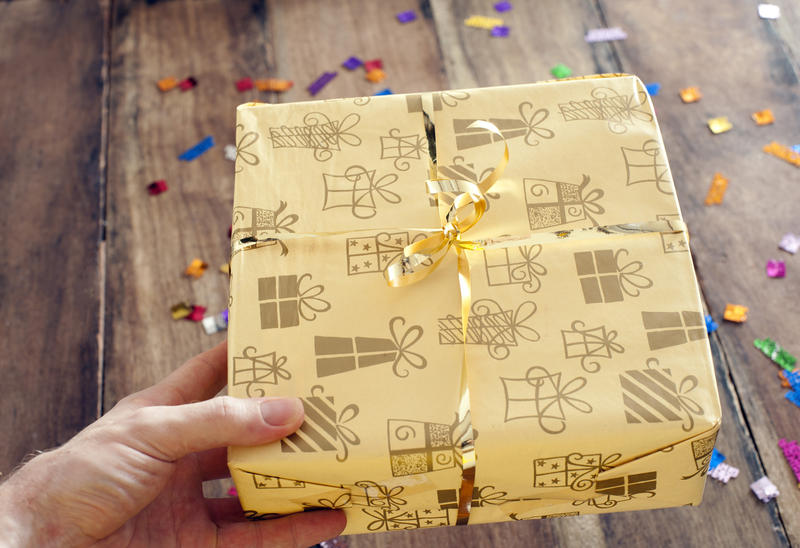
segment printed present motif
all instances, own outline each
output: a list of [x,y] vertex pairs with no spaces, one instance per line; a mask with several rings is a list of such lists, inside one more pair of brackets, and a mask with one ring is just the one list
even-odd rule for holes
[[395,512],[407,504],[407,501],[401,497],[405,488],[401,485],[390,487],[368,480],[357,481],[351,489],[352,501],[353,506],[361,506],[377,508],[382,508],[390,512]]
[[[287,206],[286,202],[281,201],[277,210],[240,206],[234,207],[231,237],[233,242],[247,238],[254,238],[260,240],[266,239],[269,235],[279,233],[291,233],[295,231],[290,227],[298,221],[298,215],[294,214],[282,215]],[[289,252],[284,242],[274,240],[267,245],[280,245],[282,249],[282,254]],[[249,213],[249,226],[243,226],[246,222]]]
[[407,171],[410,166],[409,159],[418,160],[422,158],[428,141],[420,134],[406,135],[399,135],[400,131],[397,127],[389,130],[389,136],[380,136],[381,148],[381,159],[393,159],[395,169],[402,171]]
[[350,404],[337,413],[332,396],[323,396],[324,390],[322,386],[317,385],[311,388],[311,396],[301,399],[305,412],[305,419],[299,430],[288,437],[281,439],[281,452],[312,452],[337,451],[336,460],[343,463],[349,454],[348,445],[360,445],[360,439],[346,424],[356,418],[359,412],[359,407],[355,404]]
[[305,488],[306,486],[305,482],[261,474],[244,470],[244,472],[252,476],[253,482],[256,489],[292,489]]
[[301,318],[307,321],[315,321],[317,314],[330,310],[331,304],[320,297],[325,288],[320,283],[302,290],[303,283],[311,278],[311,274],[307,273],[300,276],[292,275],[271,276],[258,278],[258,298],[260,310],[261,329],[283,328],[298,326]]
[[[540,337],[539,332],[526,324],[536,311],[536,305],[531,301],[522,302],[515,311],[508,309],[503,309],[497,302],[490,299],[479,299],[473,302],[467,324],[467,334],[466,344],[485,345],[491,357],[500,360],[507,358],[510,353],[509,347],[515,347],[519,345],[519,339],[532,342],[538,341]],[[439,330],[439,343],[447,345],[456,344],[463,345],[462,320],[460,316],[450,315],[438,320]]]
[[705,476],[708,471],[711,460],[718,431],[716,431],[709,436],[696,440],[692,441],[692,449],[696,471],[689,475],[681,477],[684,481],[698,475]]
[[535,260],[542,251],[542,245],[532,245],[509,248],[492,249],[483,251],[488,286],[519,285],[527,293],[536,293],[542,285],[539,277],[547,274],[547,269]]
[[[460,91],[445,91],[443,92],[436,92],[431,94],[433,107],[434,111],[441,111],[443,106],[454,107],[461,101],[467,100],[470,96],[468,92]],[[424,112],[423,107],[422,95],[406,95],[407,107],[407,113]]]
[[541,429],[550,434],[562,433],[566,427],[565,404],[580,413],[589,413],[593,410],[590,404],[572,395],[585,387],[587,380],[583,377],[575,377],[562,386],[562,372],[551,373],[543,367],[535,366],[527,370],[525,378],[512,378],[500,377],[504,389],[506,401],[505,422],[521,419],[537,419]]
[[621,249],[615,250],[607,249],[603,250],[576,252],[574,258],[578,276],[584,298],[586,304],[617,302],[623,301],[624,295],[635,297],[640,294],[640,290],[652,287],[652,280],[640,273],[644,264],[640,261],[632,261],[624,265],[619,265],[623,254],[627,257],[629,253],[627,249]]
[[581,184],[575,184],[564,182],[533,178],[527,178],[523,179],[530,228],[534,230],[557,226],[578,221],[589,220],[593,226],[599,226],[592,214],[599,215],[605,212],[604,208],[596,202],[604,196],[604,190],[597,188],[593,189],[584,196],[583,191],[590,183],[589,175],[583,175]]
[[456,456],[456,437],[460,431],[460,426],[457,422],[451,425],[445,424],[403,419],[389,419],[387,423],[390,464],[393,476],[404,476],[430,472],[455,467],[457,463]]
[[[543,139],[551,139],[556,135],[553,131],[541,126],[549,115],[549,111],[544,108],[534,109],[531,102],[522,102],[519,106],[520,118],[488,118],[488,121],[496,126],[506,140],[510,140],[522,137],[525,143],[530,146],[537,146],[540,142],[536,137]],[[453,130],[455,134],[457,150],[463,150],[481,146],[500,141],[500,137],[483,128],[470,128],[469,126],[478,119],[465,119],[453,118]]]
[[267,385],[277,385],[280,379],[291,380],[291,373],[284,368],[287,361],[287,356],[279,356],[274,352],[257,355],[257,349],[251,345],[242,350],[242,355],[233,358],[233,386],[246,385],[246,392],[249,397],[262,397],[267,395]]
[[390,338],[315,336],[314,343],[318,378],[330,376],[387,363],[392,364],[392,371],[398,377],[408,377],[409,371],[400,367],[403,362],[417,369],[425,368],[428,362],[423,356],[409,349],[423,336],[423,328],[418,325],[409,326],[402,335],[397,331],[407,323],[404,318],[397,316],[389,321]]
[[650,350],[656,350],[668,347],[684,344],[690,341],[703,340],[707,336],[703,317],[698,311],[664,312],[651,312],[641,311],[644,328],[648,331],[647,337]]
[[607,121],[609,129],[614,133],[620,134],[625,132],[638,121],[653,122],[653,117],[650,111],[646,93],[641,91],[636,94],[620,94],[615,90],[604,87],[597,87],[592,90],[590,99],[558,104],[561,114],[565,122],[582,121]]
[[593,328],[585,328],[585,323],[579,320],[572,321],[570,330],[561,330],[565,356],[566,359],[581,358],[581,366],[586,372],[594,373],[600,370],[600,363],[597,358],[612,358],[612,352],[623,353],[625,349],[615,341],[618,332],[614,330],[607,331],[604,325]]
[[273,149],[296,148],[313,150],[314,158],[319,161],[326,161],[332,158],[334,152],[341,150],[342,144],[354,147],[361,145],[361,138],[350,131],[360,122],[360,115],[353,113],[349,114],[340,121],[332,120],[322,112],[313,112],[305,115],[303,119],[303,125],[297,126],[282,126],[269,128],[269,136]]
[[352,276],[361,274],[382,273],[388,265],[400,256],[405,246],[424,238],[426,234],[420,233],[411,238],[409,232],[382,232],[372,236],[367,236],[355,238],[347,238],[346,245],[348,275]]
[[[465,180],[470,182],[477,183],[493,171],[492,167],[487,168],[478,173],[473,163],[466,163],[464,156],[455,156],[451,164],[438,166],[437,171],[438,176],[446,178]],[[488,192],[483,195],[486,197],[486,211],[490,211],[491,201],[501,198],[499,193]],[[432,207],[438,206],[438,195],[430,195],[429,202]]]
[[616,461],[622,456],[618,452],[603,459],[601,454],[590,454],[572,453],[568,455],[537,459],[533,461],[534,471],[533,486],[539,488],[562,488],[567,487],[575,491],[584,491],[593,488],[598,474],[611,468]]
[[353,216],[360,219],[368,219],[374,217],[377,213],[376,195],[386,202],[392,204],[397,204],[401,202],[401,197],[387,188],[398,180],[398,176],[392,173],[384,175],[376,179],[376,170],[369,170],[359,165],[354,165],[347,168],[344,174],[340,175],[330,174],[323,174],[324,182],[324,198],[323,211],[339,208],[349,208]]
[[[533,498],[529,497],[516,498],[508,497],[508,492],[497,490],[494,486],[488,485],[483,487],[474,487],[472,495],[471,507],[480,507],[490,505],[498,505],[514,501],[539,500],[541,499],[538,497]],[[459,505],[459,494],[457,489],[445,489],[441,490],[437,490],[437,498],[440,510],[451,509],[458,509]]]
[[659,144],[656,140],[651,139],[644,142],[641,148],[620,147],[624,159],[627,177],[626,186],[643,183],[653,183],[658,191],[665,194],[673,194],[672,183],[665,157]]
[[[661,240],[664,253],[688,252],[688,243],[686,239],[686,233],[682,231],[680,232],[664,232],[660,233]],[[670,220],[681,221],[680,214],[660,214],[656,216],[656,220],[672,221]]]
[[[235,149],[236,155],[234,160],[235,166],[235,173],[239,173],[244,170],[244,166],[240,165],[239,161],[252,166],[257,166],[260,161],[257,155],[247,149],[254,145],[259,140],[259,134],[254,131],[250,131],[244,133],[237,143]],[[235,130],[244,132],[244,128],[244,124],[237,124]]]
[[595,493],[601,496],[583,500],[573,500],[573,506],[585,505],[605,509],[615,507],[618,503],[629,501],[640,495],[649,498],[656,495],[657,481],[657,471],[643,473],[632,474],[615,478],[610,478],[596,481]]
[[628,370],[619,375],[625,416],[628,423],[656,423],[668,421],[683,421],[683,431],[690,431],[694,424],[693,415],[703,415],[703,409],[687,395],[699,385],[696,376],[690,375],[683,378],[678,387],[672,378],[670,369],[658,369],[658,359],[649,358],[645,369],[637,370]]
[[392,512],[388,510],[366,509],[362,509],[363,513],[375,519],[367,525],[367,530],[371,532],[379,531],[404,530],[409,530],[453,525],[448,510],[434,510],[428,509],[408,511],[404,510],[396,512]]

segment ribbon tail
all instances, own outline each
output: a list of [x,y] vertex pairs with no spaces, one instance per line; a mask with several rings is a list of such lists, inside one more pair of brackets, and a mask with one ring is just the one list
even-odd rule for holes
[[461,287],[463,354],[460,388],[460,398],[458,412],[457,436],[454,441],[456,452],[460,459],[462,474],[461,484],[459,490],[458,511],[456,525],[466,525],[469,521],[473,491],[475,482],[476,458],[474,443],[474,433],[471,421],[471,413],[466,341],[468,320],[471,303],[471,287],[469,262],[463,250],[457,246],[459,281]]

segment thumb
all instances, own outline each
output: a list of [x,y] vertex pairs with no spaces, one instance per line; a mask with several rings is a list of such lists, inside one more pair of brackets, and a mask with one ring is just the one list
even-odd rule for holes
[[153,406],[140,408],[133,412],[128,421],[127,442],[147,454],[165,461],[173,461],[192,453],[229,445],[258,445],[276,441],[293,433],[302,424],[304,415],[303,406],[299,398],[274,398],[244,399],[222,396],[201,402],[175,406]]

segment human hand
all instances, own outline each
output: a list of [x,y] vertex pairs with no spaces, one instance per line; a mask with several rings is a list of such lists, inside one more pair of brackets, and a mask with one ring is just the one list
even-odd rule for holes
[[315,511],[268,521],[248,522],[236,498],[204,499],[201,482],[228,476],[226,445],[262,445],[292,434],[303,422],[303,406],[298,398],[241,399],[215,396],[226,383],[226,346],[225,342],[190,360],[158,384],[124,398],[112,410],[57,449],[36,456],[0,486],[0,546],[5,541],[11,546],[209,546],[307,546],[337,535],[345,526],[345,516],[339,511]]

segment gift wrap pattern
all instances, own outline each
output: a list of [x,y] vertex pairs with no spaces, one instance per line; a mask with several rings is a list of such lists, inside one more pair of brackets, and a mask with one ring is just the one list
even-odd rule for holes
[[[720,407],[695,276],[667,159],[649,97],[636,76],[611,75],[518,86],[274,105],[251,103],[238,108],[235,204],[233,212],[229,342],[229,392],[236,397],[301,396],[306,414],[305,424],[292,436],[266,447],[231,447],[228,462],[246,515],[256,520],[321,508],[342,508],[348,516],[347,534],[455,525],[462,476],[456,444],[463,429],[458,417],[462,360],[467,361],[476,461],[469,524],[699,504],[720,418]],[[469,126],[477,119],[497,125],[509,148],[510,162],[488,195],[489,209],[464,238],[502,240],[503,244],[463,251],[469,263],[472,295],[464,339],[456,254],[453,249],[431,274],[416,284],[395,288],[388,286],[382,271],[402,256],[403,248],[441,229],[436,198],[424,186],[435,158],[439,176],[478,182],[499,163],[504,141],[489,131]],[[657,228],[627,233],[603,228],[631,222]]]

